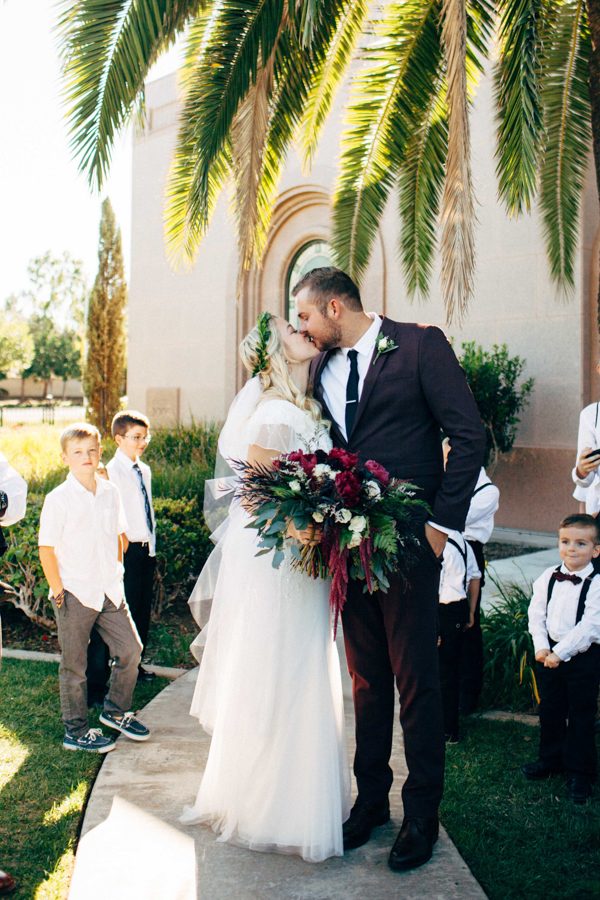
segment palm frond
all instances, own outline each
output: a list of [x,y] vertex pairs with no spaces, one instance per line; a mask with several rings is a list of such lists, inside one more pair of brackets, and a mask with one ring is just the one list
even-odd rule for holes
[[430,280],[434,250],[436,245],[436,233],[441,193],[443,188],[448,137],[447,114],[443,100],[445,87],[440,76],[438,92],[432,93],[429,106],[420,126],[408,142],[399,181],[399,205],[402,224],[400,244],[405,281],[409,296],[426,295]]
[[409,138],[427,106],[435,86],[439,45],[438,21],[440,8],[438,0],[406,0],[387,4],[383,16],[374,26],[376,40],[365,51],[366,64],[353,80],[346,129],[342,139],[342,156],[334,202],[332,246],[338,264],[359,281],[366,268],[381,216],[391,188],[396,180]]
[[467,28],[466,65],[467,87],[470,101],[472,100],[481,75],[485,72],[485,60],[487,60],[494,32],[495,18],[495,12],[491,0],[467,0],[466,5]]
[[344,78],[367,16],[369,4],[367,0],[347,0],[341,3],[329,4],[338,9],[329,9],[322,19],[326,23],[333,22],[335,26],[327,35],[328,44],[324,53],[312,53],[314,63],[311,87],[299,133],[304,159],[305,168],[309,168],[315,153],[323,125],[330,111],[336,92]]
[[71,148],[81,170],[86,173],[90,182],[100,188],[106,175],[116,134],[126,124],[139,101],[148,71],[161,52],[171,44],[189,21],[205,3],[200,0],[143,0],[79,0],[62,4],[58,28],[63,60],[65,102],[71,137]]
[[549,8],[548,0],[500,0],[500,56],[495,72],[495,96],[498,113],[498,141],[496,155],[500,197],[510,214],[519,214],[524,210],[530,210],[537,188],[537,178],[543,135],[543,120],[541,100],[541,63],[545,17]]
[[541,203],[546,244],[552,277],[563,290],[573,287],[573,268],[579,233],[579,209],[591,139],[591,116],[588,75],[591,44],[588,24],[583,0],[567,0],[560,7],[556,24],[553,32],[554,40],[544,61],[544,90],[542,95],[546,141],[541,173]]
[[442,38],[445,50],[446,66],[448,118],[448,148],[441,217],[442,233],[441,245],[442,267],[442,286],[448,322],[452,321],[455,314],[462,319],[472,293],[475,260],[474,247],[474,225],[475,219],[470,157],[469,107],[466,80],[467,19],[464,0],[444,0],[442,18]]

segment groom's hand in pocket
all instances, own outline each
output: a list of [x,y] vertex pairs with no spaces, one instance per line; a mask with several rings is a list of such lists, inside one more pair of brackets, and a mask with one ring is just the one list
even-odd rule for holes
[[296,528],[294,522],[290,519],[287,529],[287,535],[303,545],[316,546],[321,542],[322,532],[322,527],[311,524],[305,529],[300,530]]
[[446,533],[439,530],[428,523],[425,523],[425,536],[436,557],[441,558],[445,548],[448,537]]

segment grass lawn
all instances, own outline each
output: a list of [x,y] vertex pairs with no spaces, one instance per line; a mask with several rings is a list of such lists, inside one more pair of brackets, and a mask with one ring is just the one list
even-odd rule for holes
[[467,721],[462,743],[448,749],[445,794],[441,811],[442,820],[456,846],[489,897],[495,900],[510,898],[581,900],[600,897],[600,791],[596,785],[592,802],[579,808],[566,799],[564,781],[560,776],[544,782],[527,782],[520,772],[520,764],[536,758],[538,733],[536,728],[518,723],[472,719]]
[[[18,881],[18,888],[12,897],[30,900],[62,900],[67,894],[82,813],[102,759],[99,755],[62,750],[63,729],[60,717],[57,664],[4,659],[0,674],[0,868],[8,870]],[[134,708],[141,708],[168,683],[163,679],[157,679],[152,683],[138,686],[134,699]],[[97,713],[90,715],[90,725],[97,726]]]

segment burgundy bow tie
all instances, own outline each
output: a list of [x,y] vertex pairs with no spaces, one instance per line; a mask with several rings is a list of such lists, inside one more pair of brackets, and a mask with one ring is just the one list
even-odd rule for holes
[[556,581],[561,582],[568,581],[576,585],[581,583],[583,579],[577,575],[564,573],[559,570],[555,572]]

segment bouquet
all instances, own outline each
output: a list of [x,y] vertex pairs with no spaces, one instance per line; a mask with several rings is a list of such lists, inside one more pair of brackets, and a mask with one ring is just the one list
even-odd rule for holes
[[[278,567],[283,559],[285,546],[290,546],[293,567],[315,578],[331,576],[330,600],[335,623],[345,601],[349,578],[364,580],[364,591],[389,590],[389,574],[396,573],[405,579],[422,551],[417,528],[430,516],[426,502],[415,498],[416,488],[411,484],[392,478],[386,469],[372,459],[359,466],[359,455],[337,448],[327,452],[320,450],[310,454],[299,450],[277,457],[270,467],[254,466],[245,462],[235,462],[235,468],[243,475],[236,493],[251,516],[249,527],[255,528],[260,535],[258,555],[273,552],[273,566]],[[288,536],[290,521],[299,531],[315,525],[317,541],[302,545]]]

